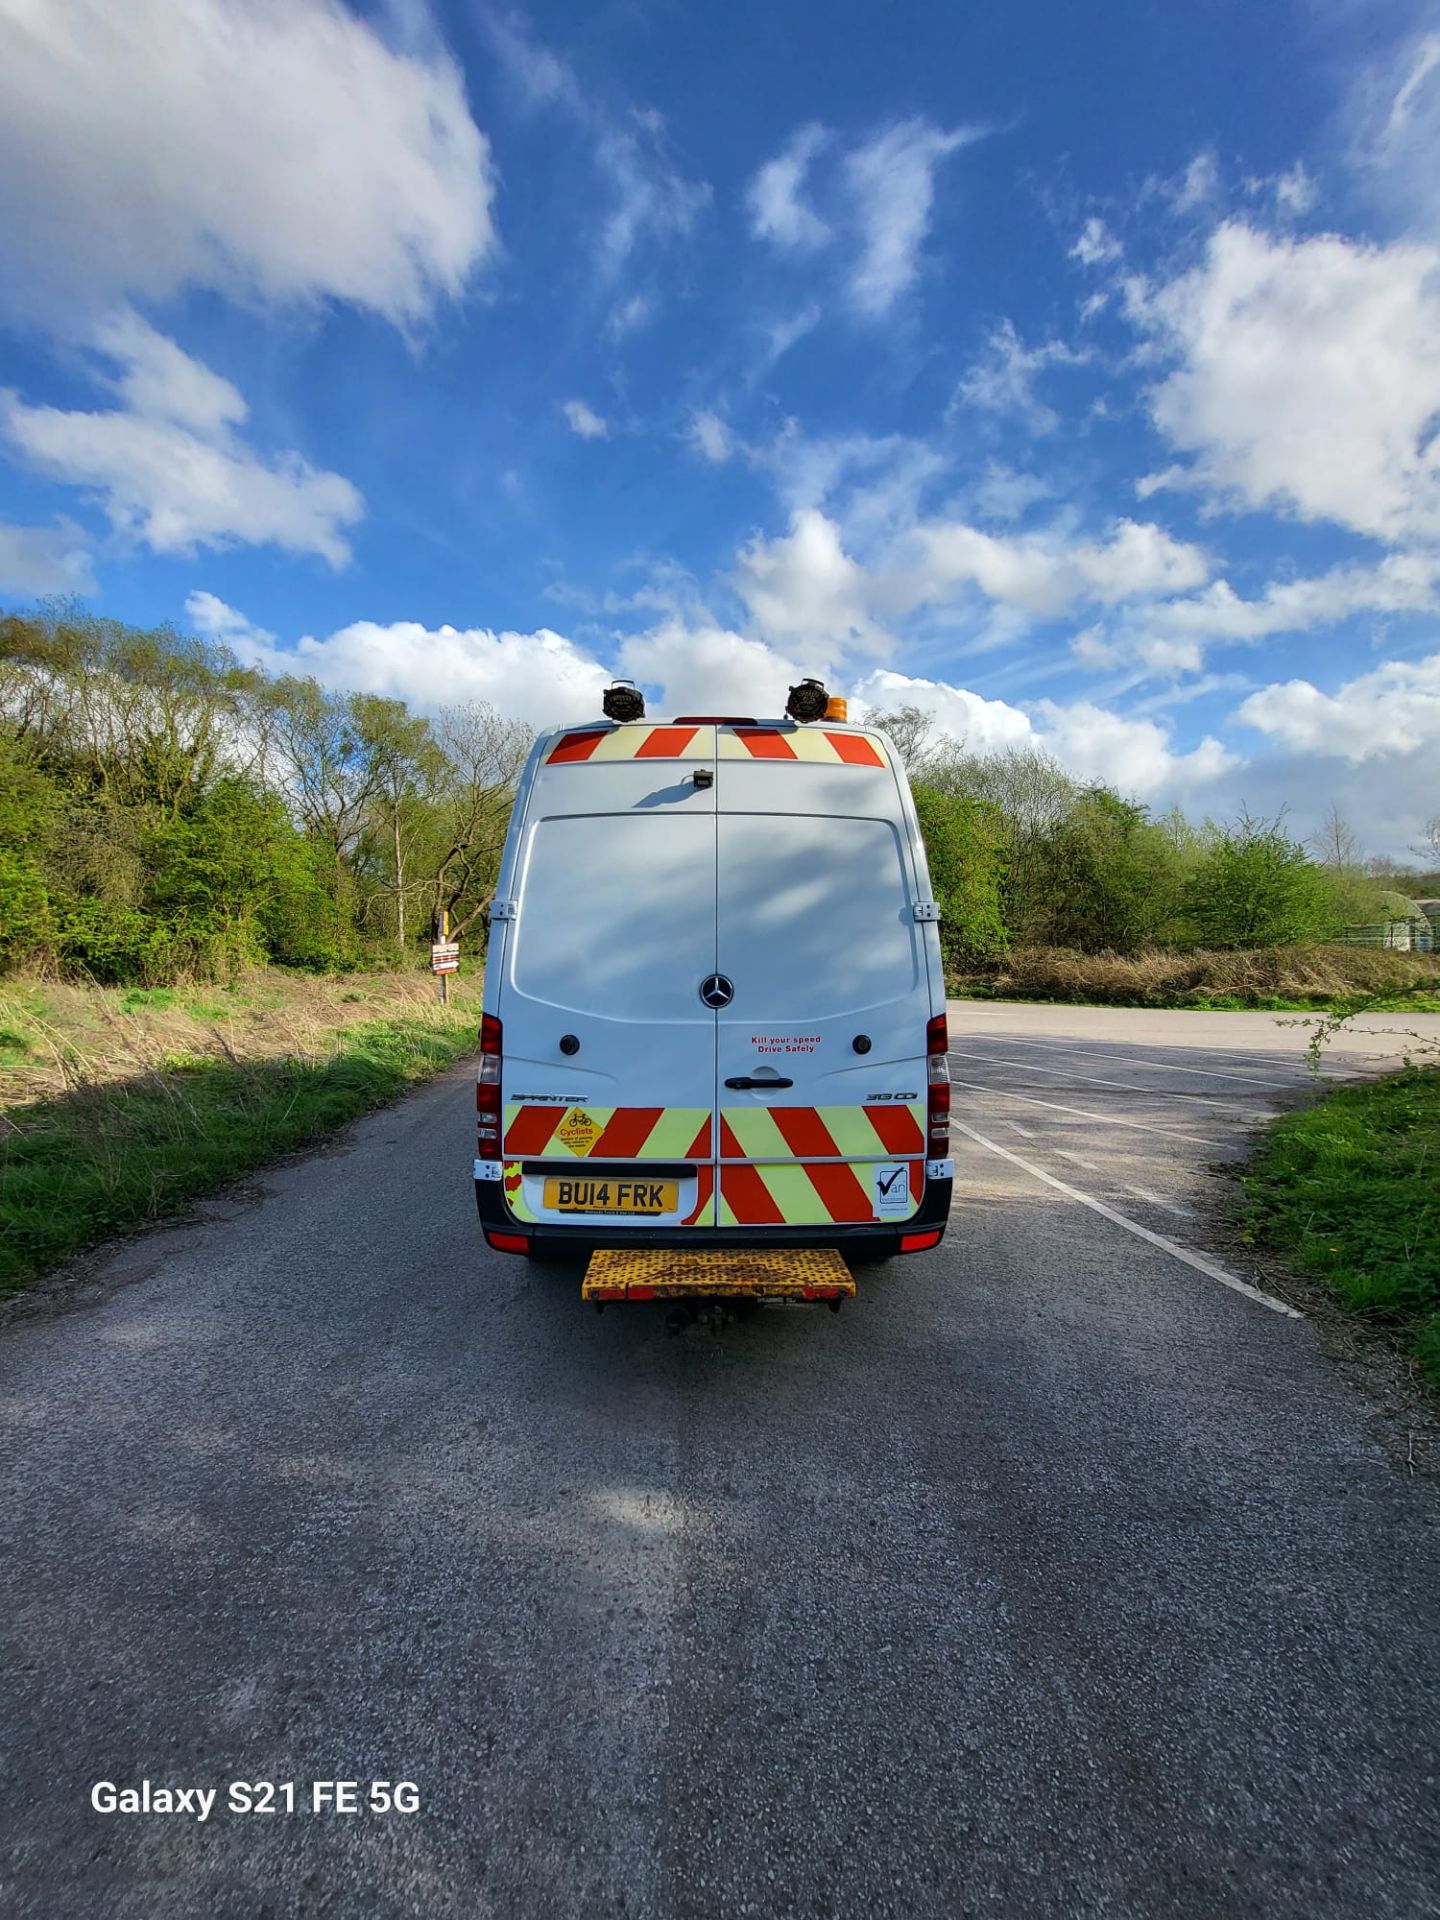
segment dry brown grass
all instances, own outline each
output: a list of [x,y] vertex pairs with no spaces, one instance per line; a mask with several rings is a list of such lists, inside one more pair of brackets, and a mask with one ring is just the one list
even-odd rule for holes
[[[202,986],[151,990],[96,987],[11,978],[0,985],[0,1110],[145,1074],[192,1069],[208,1063],[317,1058],[327,1050],[336,1035],[369,1022],[400,1015],[421,1016],[438,1011],[434,983],[423,973],[312,976],[260,969],[228,987]],[[452,1005],[479,1005],[478,975],[474,983],[451,980]]]
[[1022,948],[990,966],[965,973],[951,983],[956,992],[1068,1002],[1153,1006],[1328,1006],[1357,995],[1398,995],[1419,989],[1423,999],[1406,999],[1412,1007],[1433,997],[1440,1006],[1440,956],[1340,946],[1228,952],[1150,950],[1132,956],[1043,948]]

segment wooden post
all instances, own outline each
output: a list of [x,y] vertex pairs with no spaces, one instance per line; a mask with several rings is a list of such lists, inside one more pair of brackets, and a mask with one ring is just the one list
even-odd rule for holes
[[[438,976],[439,999],[442,1006],[448,1006],[448,973],[443,971]],[[449,938],[449,920],[448,909],[442,909],[441,916],[441,940],[446,942]]]

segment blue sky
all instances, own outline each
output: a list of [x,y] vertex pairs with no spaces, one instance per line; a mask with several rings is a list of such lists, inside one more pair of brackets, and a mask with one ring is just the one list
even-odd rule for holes
[[612,670],[642,679],[662,707],[776,709],[796,673],[817,671],[873,707],[913,700],[974,749],[1038,743],[1080,774],[1201,813],[1288,805],[1301,832],[1337,802],[1372,848],[1402,855],[1440,804],[1440,9],[1380,4],[729,5],[343,6],[312,0],[0,0],[0,598],[81,591],[99,611],[223,637],[243,656],[436,705],[477,697],[538,722],[590,714]]

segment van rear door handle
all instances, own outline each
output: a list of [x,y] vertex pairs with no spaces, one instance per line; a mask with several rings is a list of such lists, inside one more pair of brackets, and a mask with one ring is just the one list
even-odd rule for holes
[[724,1083],[727,1088],[738,1090],[775,1090],[791,1088],[795,1084],[792,1078],[776,1077],[757,1078],[749,1076],[738,1076],[731,1078],[727,1078]]

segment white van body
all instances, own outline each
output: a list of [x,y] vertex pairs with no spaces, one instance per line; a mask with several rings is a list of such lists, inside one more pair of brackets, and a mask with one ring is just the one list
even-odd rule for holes
[[554,728],[536,742],[519,785],[493,903],[484,1002],[476,1203],[490,1244],[507,1251],[563,1254],[605,1247],[828,1246],[864,1262],[939,1243],[951,1189],[941,953],[925,855],[903,766],[882,732],[836,723],[689,718]]

